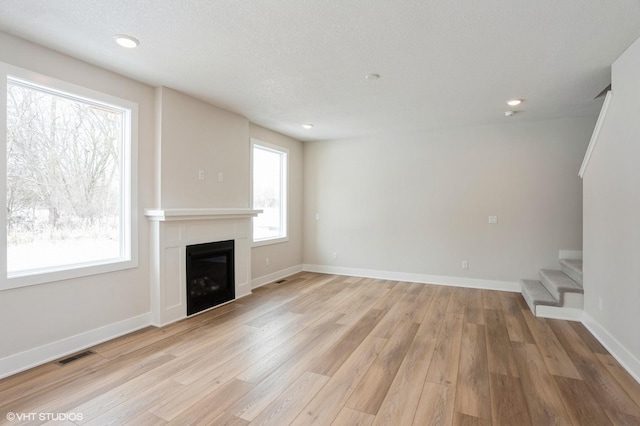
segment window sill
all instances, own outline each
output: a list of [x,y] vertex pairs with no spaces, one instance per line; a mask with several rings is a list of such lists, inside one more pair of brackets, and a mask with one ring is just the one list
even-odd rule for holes
[[288,236],[284,237],[276,238],[262,240],[254,241],[253,240],[252,247],[257,247],[276,244],[287,242],[289,241],[289,240]]
[[66,269],[61,268],[44,270],[40,272],[31,271],[12,273],[0,284],[0,291],[65,280],[124,270],[134,268],[138,266],[137,260],[116,260],[117,261],[94,262],[83,265],[71,265]]

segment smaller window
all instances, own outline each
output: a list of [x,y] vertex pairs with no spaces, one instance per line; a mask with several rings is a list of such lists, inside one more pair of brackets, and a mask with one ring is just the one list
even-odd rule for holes
[[253,208],[263,210],[263,212],[253,219],[253,240],[257,245],[281,242],[287,240],[287,183],[288,151],[283,148],[273,146],[262,142],[254,141],[252,145],[253,179]]

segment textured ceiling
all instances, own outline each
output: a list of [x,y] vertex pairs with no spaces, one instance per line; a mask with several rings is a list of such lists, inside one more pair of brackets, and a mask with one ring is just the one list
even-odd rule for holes
[[[602,101],[592,99],[610,83],[610,65],[640,34],[640,0],[443,0],[109,0],[0,0],[0,29],[152,85],[171,87],[245,116],[253,122],[302,140],[330,139],[409,130],[485,124],[597,114]],[[142,43],[133,51],[118,47],[111,38],[118,33],[131,34]],[[525,98],[520,114],[505,119],[506,99],[514,97]],[[371,72],[381,74],[380,80],[370,81],[363,77]],[[308,121],[316,125],[309,131],[300,126]]]

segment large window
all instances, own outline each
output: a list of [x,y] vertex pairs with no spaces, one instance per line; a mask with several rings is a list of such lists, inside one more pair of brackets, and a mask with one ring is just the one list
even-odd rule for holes
[[259,141],[254,140],[252,144],[253,174],[253,209],[260,209],[264,211],[253,219],[253,233],[254,245],[266,244],[287,241],[287,177],[288,153],[286,149],[278,147]]
[[132,173],[131,160],[134,144],[132,121],[135,104],[54,80],[35,76],[19,72],[6,75],[6,273],[10,287],[32,284],[135,266],[135,247],[132,240]]

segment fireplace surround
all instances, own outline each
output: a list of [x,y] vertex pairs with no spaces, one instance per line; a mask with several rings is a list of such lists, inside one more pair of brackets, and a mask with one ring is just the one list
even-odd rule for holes
[[163,326],[187,317],[186,246],[207,243],[234,240],[234,299],[246,296],[251,293],[251,218],[259,214],[261,210],[245,209],[215,209],[201,208],[185,209],[174,208],[170,209],[146,209],[145,214],[150,222],[151,311],[153,325]]

